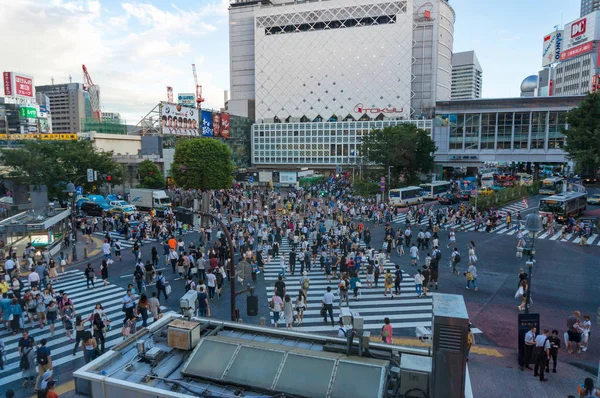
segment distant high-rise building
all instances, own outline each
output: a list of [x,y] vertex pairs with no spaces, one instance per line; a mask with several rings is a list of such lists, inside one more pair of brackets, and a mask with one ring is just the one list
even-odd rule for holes
[[580,17],[582,17],[596,10],[600,10],[600,0],[581,0]]
[[481,98],[482,84],[482,77],[483,71],[474,51],[466,51],[452,54],[452,70],[451,93],[451,99],[474,99]]
[[83,84],[79,83],[68,83],[62,84],[40,86],[36,86],[36,92],[43,93],[49,98],[52,115],[52,127],[53,133],[60,134],[76,133],[81,132],[81,122],[86,116],[86,97]]
[[102,112],[102,119],[105,120],[121,123],[121,117],[120,113],[114,112]]

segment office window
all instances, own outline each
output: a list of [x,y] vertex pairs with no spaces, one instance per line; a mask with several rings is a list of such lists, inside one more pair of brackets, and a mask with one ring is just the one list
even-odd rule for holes
[[563,147],[565,141],[565,137],[562,133],[562,129],[566,127],[566,111],[561,111],[559,112],[550,112],[549,119],[548,127],[549,131],[548,145],[548,149],[559,149]]
[[513,113],[511,112],[509,113],[498,113],[498,128],[497,149],[511,149],[512,137]]
[[480,114],[467,114],[465,118],[465,150],[478,150],[479,134],[479,130]]
[[546,122],[547,112],[532,112],[531,141],[530,149],[544,149],[544,144],[546,132]]
[[449,143],[449,149],[463,150],[464,121],[464,114],[450,114],[449,117],[450,132]]
[[496,124],[496,113],[487,113],[482,115],[481,124],[481,149],[494,149],[495,134]]
[[529,126],[530,124],[530,112],[516,112],[514,118],[514,149],[528,149]]

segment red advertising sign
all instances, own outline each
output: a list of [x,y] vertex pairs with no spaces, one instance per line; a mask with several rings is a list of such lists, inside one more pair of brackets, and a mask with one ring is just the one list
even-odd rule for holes
[[11,96],[12,94],[12,87],[11,76],[11,72],[3,72],[4,93],[4,95]]
[[33,97],[33,79],[29,77],[14,74],[14,86],[15,95],[27,97]]
[[572,38],[579,36],[585,33],[586,31],[587,22],[587,18],[584,18],[580,20],[572,23],[571,25],[571,29],[570,33]]
[[592,51],[593,47],[593,42],[590,42],[562,51],[560,55],[560,60],[562,61],[581,55],[586,53]]
[[229,139],[230,137],[230,115],[226,113],[222,113],[221,116],[221,136],[225,139]]

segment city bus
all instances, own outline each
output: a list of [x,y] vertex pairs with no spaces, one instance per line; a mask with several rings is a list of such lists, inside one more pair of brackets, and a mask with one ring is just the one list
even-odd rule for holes
[[435,181],[431,183],[421,184],[420,186],[423,191],[423,198],[426,199],[433,200],[437,199],[450,191],[451,184],[447,181]]
[[420,187],[414,186],[409,187],[396,189],[390,189],[389,194],[390,203],[394,206],[399,206],[399,207],[412,205],[424,202],[423,201],[423,196],[422,195],[423,191]]
[[492,187],[494,184],[494,173],[486,173],[481,175],[481,188]]
[[551,178],[547,178],[543,180],[539,192],[541,194],[545,194],[554,195],[563,192],[563,178],[559,177],[553,177]]
[[573,192],[566,192],[564,193],[556,194],[540,200],[539,205],[539,215],[542,217],[551,215],[559,222],[566,222],[570,216],[580,216],[586,208],[587,202],[587,193]]

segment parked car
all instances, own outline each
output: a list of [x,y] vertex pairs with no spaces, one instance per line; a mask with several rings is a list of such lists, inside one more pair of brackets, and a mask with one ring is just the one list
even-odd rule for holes
[[484,187],[479,190],[478,193],[480,196],[491,195],[493,192],[494,194],[494,189],[493,189],[490,187]]
[[587,198],[587,204],[594,205],[599,205],[600,203],[600,194],[593,194]]
[[439,204],[448,205],[454,204],[460,202],[460,200],[456,195],[452,194],[446,194],[442,196],[438,199]]

